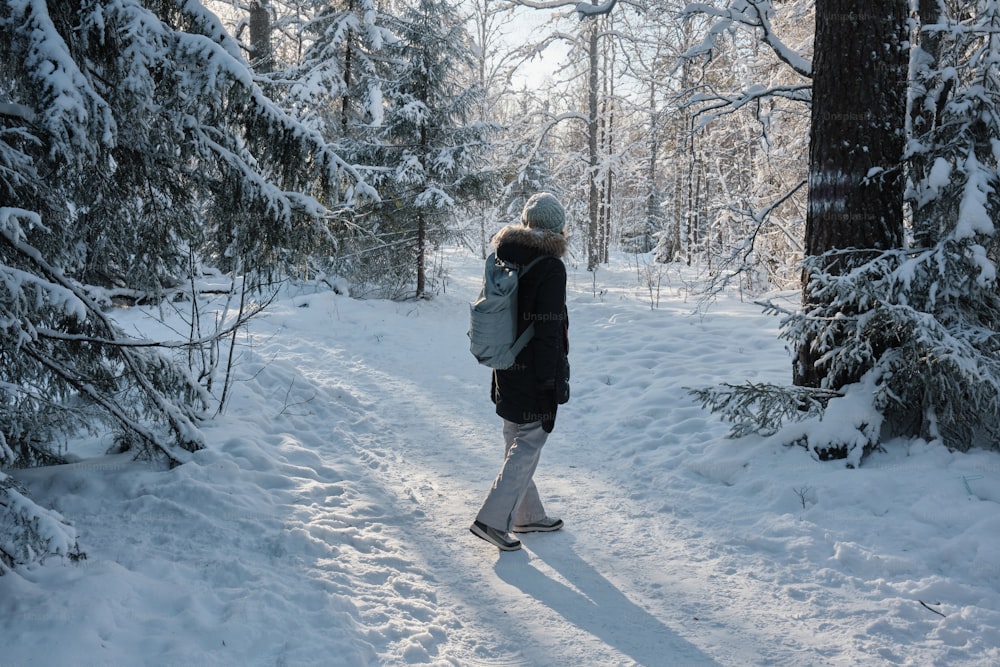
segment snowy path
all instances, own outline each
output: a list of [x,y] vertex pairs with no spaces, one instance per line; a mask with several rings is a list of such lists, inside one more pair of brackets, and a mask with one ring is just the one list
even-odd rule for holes
[[[447,303],[398,306],[408,327],[362,332],[326,357],[329,368],[318,375],[337,379],[338,391],[349,393],[363,415],[343,436],[356,438],[355,449],[392,501],[397,521],[386,518],[411,556],[423,558],[414,566],[440,609],[432,625],[442,626],[428,653],[461,664],[577,665],[582,664],[697,665],[790,662],[795,650],[782,648],[769,618],[760,615],[760,601],[770,596],[766,582],[743,581],[734,591],[733,570],[717,572],[717,547],[677,519],[664,526],[662,504],[684,504],[666,489],[653,498],[629,498],[629,481],[608,475],[608,447],[623,444],[597,441],[575,420],[572,405],[564,410],[542,458],[538,479],[546,503],[567,521],[567,528],[559,534],[524,536],[525,551],[503,555],[471,536],[466,529],[500,464],[499,423],[487,398],[488,371],[470,363],[463,328]],[[405,662],[414,658],[402,636],[400,647],[391,642],[377,649],[383,658]],[[662,355],[654,347],[645,349],[643,358],[653,364]],[[426,341],[428,354],[416,353],[406,341]],[[686,638],[693,636],[712,650],[709,656]],[[341,322],[353,332],[360,322]],[[474,285],[461,285],[461,292],[473,292]],[[359,359],[356,350],[372,351]]]
[[[350,371],[343,379],[362,405],[381,406],[379,421],[362,435],[356,453],[368,462],[377,480],[394,496],[403,542],[425,558],[426,578],[435,583],[437,603],[450,610],[444,615],[462,620],[462,627],[450,631],[435,652],[460,664],[661,664],[664,655],[673,657],[673,664],[716,664],[607,579],[609,574],[649,567],[639,559],[659,558],[663,536],[653,529],[642,529],[642,513],[590,469],[587,461],[546,467],[538,476],[552,505],[572,509],[571,526],[560,534],[524,536],[525,551],[504,555],[468,534],[467,528],[499,464],[498,423],[482,385],[489,372],[474,368],[480,386],[466,386],[435,358],[397,352],[380,370],[370,362],[333,361],[336,367]],[[461,365],[468,366],[461,339],[431,323],[414,323],[429,339],[448,337],[443,346],[462,350]],[[639,554],[628,541],[624,550],[614,545],[616,531],[645,542]],[[436,374],[454,378],[450,392],[446,382],[414,382],[410,378],[430,378]]]
[[16,473],[38,501],[56,508],[76,524],[89,559],[81,565],[50,564],[0,579],[0,664],[293,666],[468,665],[588,666],[769,665],[941,665],[968,667],[1000,664],[1000,455],[988,452],[957,454],[923,443],[893,446],[857,470],[818,464],[803,451],[760,439],[726,440],[727,427],[693,403],[685,388],[727,382],[786,380],[788,361],[771,321],[755,306],[726,298],[699,316],[676,285],[665,284],[661,307],[650,310],[633,265],[599,271],[596,294],[586,271],[570,270],[572,401],[562,409],[535,476],[548,510],[567,521],[563,532],[523,536],[524,550],[502,554],[467,531],[501,460],[500,423],[488,399],[488,372],[467,353],[465,301],[477,290],[479,262],[456,252],[446,259],[452,276],[448,294],[420,304],[353,300],[327,293],[286,295],[242,339],[232,403],[206,431],[210,447],[169,473],[119,456],[102,456],[106,438],[77,444],[78,464]]

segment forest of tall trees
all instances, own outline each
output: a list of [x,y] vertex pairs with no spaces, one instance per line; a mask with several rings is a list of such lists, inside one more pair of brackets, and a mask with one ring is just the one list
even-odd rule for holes
[[[787,387],[725,387],[701,391],[702,402],[750,430],[776,430],[783,422],[815,418],[861,391],[874,414],[850,423],[842,439],[803,443],[820,458],[858,460],[887,434],[919,435],[959,448],[1000,446],[1000,310],[995,273],[1000,151],[1000,0],[736,0],[582,3],[547,0],[208,0],[201,3],[170,0],[3,0],[0,4],[0,332],[0,465],[21,466],[59,463],[65,442],[98,423],[115,431],[118,448],[177,464],[203,444],[197,427],[226,401],[224,338],[266,303],[269,286],[280,280],[314,281],[364,297],[430,299],[443,284],[434,259],[443,244],[461,244],[485,256],[488,239],[535,191],[553,191],[564,201],[574,232],[570,260],[596,272],[613,251],[696,268],[708,294],[735,286],[752,295],[775,289],[802,289],[802,308],[792,313],[765,303],[783,317],[782,334],[797,353]],[[131,338],[107,314],[111,304],[182,303],[190,308],[189,340],[172,344]],[[61,547],[31,527],[30,501],[3,503],[19,491],[0,474],[1,521],[19,536],[0,546],[0,569]],[[199,313],[199,288],[206,275],[225,277],[239,317],[211,324]]]

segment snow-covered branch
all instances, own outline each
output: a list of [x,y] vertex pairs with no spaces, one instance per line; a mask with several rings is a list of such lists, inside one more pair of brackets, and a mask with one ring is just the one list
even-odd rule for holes
[[617,0],[608,0],[600,4],[591,4],[580,2],[576,4],[576,11],[581,18],[585,18],[608,14],[613,10],[617,3]]
[[727,94],[715,92],[694,94],[690,99],[689,104],[698,104],[699,108],[695,115],[700,117],[699,125],[703,127],[711,123],[722,116],[734,113],[747,105],[764,99],[778,97],[799,102],[811,102],[811,87],[808,83],[798,85],[784,85],[767,87],[760,85],[753,85],[735,94]]
[[[178,413],[175,406],[163,401],[160,405],[165,408],[169,420],[184,428],[189,436],[187,448],[182,449],[162,440],[153,431],[129,416],[117,402],[95,388],[93,384],[53,358],[32,346],[24,346],[23,352],[32,358],[94,403],[102,408],[129,432],[141,439],[149,450],[158,451],[167,456],[173,466],[190,460],[189,452],[204,447],[200,434],[191,422]],[[158,399],[163,397],[157,392]]]
[[686,52],[683,57],[692,58],[714,51],[717,38],[737,24],[760,32],[763,42],[768,45],[778,58],[803,78],[812,78],[812,64],[793,49],[789,47],[776,35],[770,18],[775,12],[770,0],[733,0],[727,8],[720,8],[704,3],[690,3],[683,9],[682,16],[704,15],[717,19],[702,42]]
[[60,150],[69,158],[86,159],[94,154],[93,136],[106,141],[115,133],[116,126],[111,109],[78,66],[67,45],[50,18],[47,3],[43,0],[23,0],[12,3],[11,18],[7,19],[5,28],[24,36],[28,43],[24,67],[40,93],[44,107],[37,114],[45,128],[57,141],[53,143],[53,150]]
[[[78,548],[76,531],[58,512],[41,507],[25,495],[12,478],[0,472],[0,575],[18,566],[44,561],[47,556],[58,555],[72,559],[85,558]],[[0,449],[6,447],[1,433],[0,435]]]
[[25,105],[12,103],[0,103],[0,116],[4,116],[18,118],[28,123],[32,123],[35,119],[35,115],[32,109]]
[[[111,340],[115,340],[114,332],[118,330],[86,292],[59,269],[48,262],[37,249],[26,242],[20,226],[16,224],[17,210],[0,209],[4,223],[0,228],[0,237],[15,255],[28,260],[39,272],[34,282],[47,281],[46,292],[64,295],[59,300],[71,305],[68,310],[79,320],[85,320],[92,323]],[[117,360],[128,370],[129,378],[158,410],[160,415],[169,423],[181,448],[194,452],[204,446],[203,437],[194,422],[196,417],[194,411],[175,404],[151,381],[147,371],[157,365],[159,361],[139,357],[139,351],[128,347],[114,346]],[[176,446],[158,438],[127,415],[118,402],[95,387],[95,383],[85,374],[78,374],[28,339],[21,343],[20,350],[102,408],[130,431],[138,435],[146,442],[164,453],[174,462],[184,461],[178,455]],[[198,393],[198,385],[191,384],[188,390]]]
[[[772,212],[791,199],[798,192],[807,186],[808,179],[802,179],[791,189],[779,197],[758,210],[751,208],[744,211],[736,209],[740,214],[748,216],[755,224],[754,232],[751,239],[755,238],[759,232],[761,225],[770,218]],[[798,237],[790,233],[786,229],[781,228],[782,233],[786,236],[786,239],[792,247],[799,251],[802,251],[801,241]]]
[[617,4],[618,0],[606,0],[599,4],[595,4],[570,0],[513,0],[513,4],[540,10],[559,9],[567,7],[573,7],[581,19],[602,15],[609,14]]

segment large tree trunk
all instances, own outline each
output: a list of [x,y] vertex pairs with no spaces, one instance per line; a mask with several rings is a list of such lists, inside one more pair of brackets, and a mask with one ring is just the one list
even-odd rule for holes
[[[353,30],[348,30],[346,36],[344,49],[343,78],[345,90],[341,100],[341,132],[343,137],[348,137],[350,129],[350,120],[352,97],[352,85],[353,63],[355,47]],[[353,14],[355,11],[355,5],[354,0],[349,0],[347,7],[347,12]]]
[[[908,9],[906,0],[817,0],[813,76],[808,208],[805,235],[806,254],[815,258],[833,250],[854,249],[850,252],[831,254],[816,270],[838,275],[873,258],[886,249],[901,247],[903,237],[903,178],[899,165],[904,149],[908,61],[906,53]],[[802,341],[792,374],[795,385],[838,388],[859,378],[825,378],[825,371],[815,364],[819,352],[813,348],[813,340]],[[807,314],[817,302],[809,287],[810,276],[803,272],[803,305]]]
[[[424,209],[417,209],[417,256],[416,299],[426,298],[426,251],[428,231],[427,226],[427,217]],[[429,160],[428,135],[427,124],[422,124],[420,131],[421,159],[425,176],[424,185],[426,185],[427,174],[429,170]]]
[[271,35],[272,29],[271,24],[270,11],[267,0],[263,0],[255,3],[251,6],[249,23],[252,52],[252,65],[256,71],[263,73],[272,71],[274,62],[271,44]]
[[[598,20],[595,16],[591,21],[589,41],[588,113],[588,198],[588,271],[595,271],[600,262],[599,247],[600,221],[599,217],[600,201],[600,194],[597,182],[598,174],[598,70],[599,63],[598,42]],[[598,0],[591,0],[594,5],[598,4]]]

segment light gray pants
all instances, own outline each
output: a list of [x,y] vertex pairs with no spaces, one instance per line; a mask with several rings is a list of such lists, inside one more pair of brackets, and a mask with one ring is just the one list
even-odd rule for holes
[[526,424],[519,424],[504,420],[503,431],[505,443],[505,458],[501,469],[476,519],[492,528],[509,532],[514,525],[523,525],[543,520],[546,515],[533,480],[533,476],[539,461],[541,450],[546,441],[548,435],[543,429],[540,421]]

